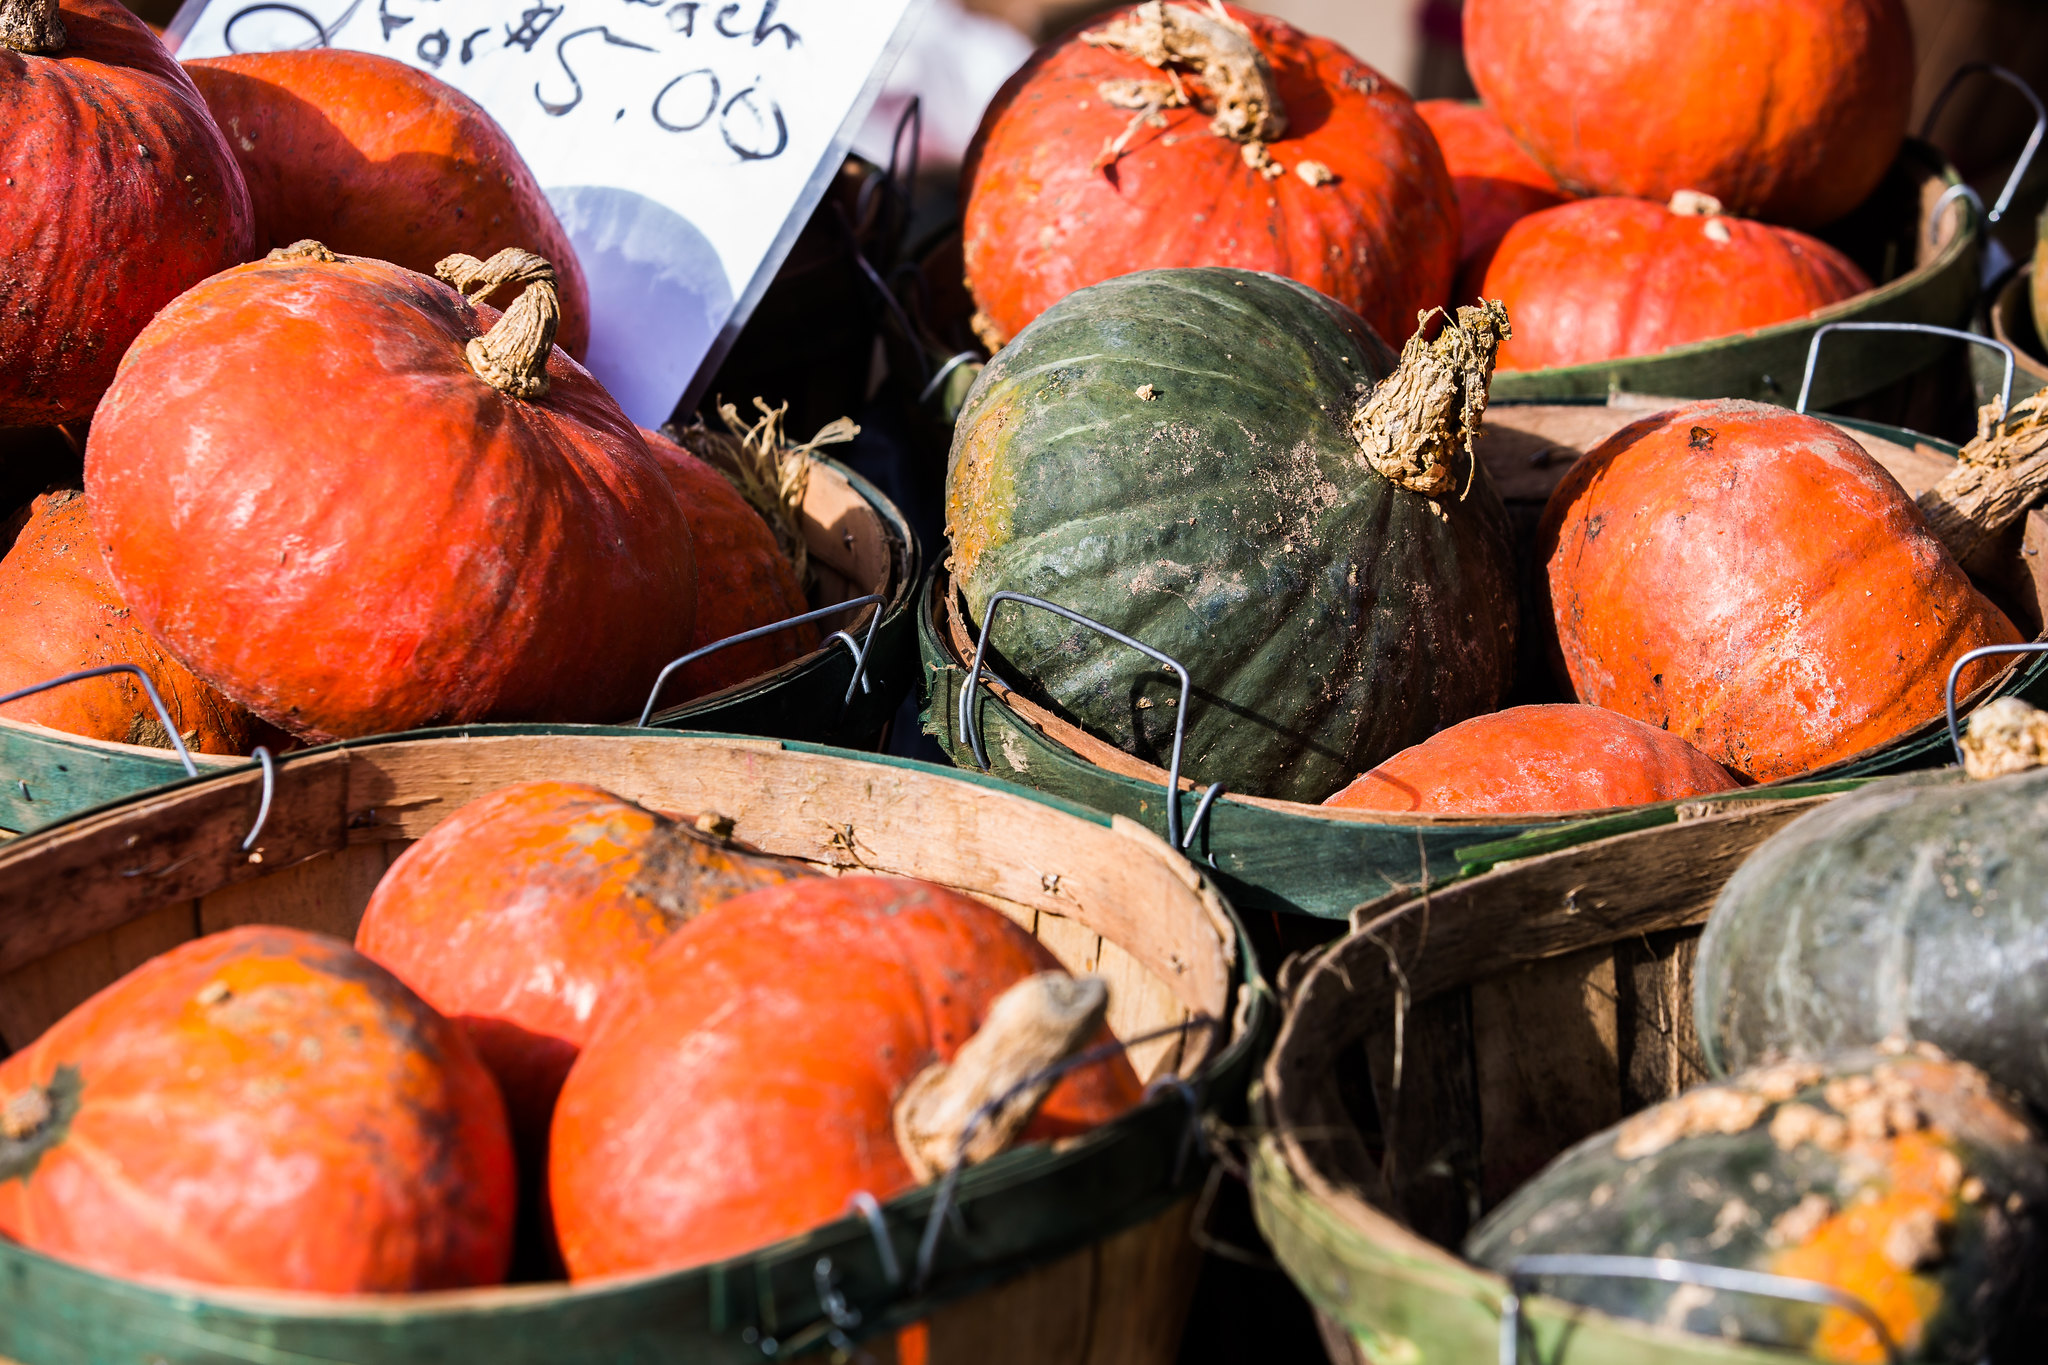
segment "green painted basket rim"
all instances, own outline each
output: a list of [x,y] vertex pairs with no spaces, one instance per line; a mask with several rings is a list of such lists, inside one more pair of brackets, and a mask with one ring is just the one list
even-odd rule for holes
[[[1401,866],[1404,875],[1357,886],[1355,895],[1299,904],[1283,886],[1267,881],[1224,841],[1208,837],[1203,851],[1236,901],[1248,909],[1270,908],[1335,920],[1399,887],[1474,875],[1500,864],[1627,832],[1666,824],[1729,805],[1841,792],[1888,773],[1944,763],[1949,749],[1945,718],[1934,718],[1902,737],[1809,773],[1721,793],[1638,806],[1527,817],[1385,817],[1366,812],[1335,813],[1304,803],[1255,804],[1225,792],[1214,804],[1203,834],[1236,828],[1249,838],[1284,839],[1287,831],[1318,831],[1340,846],[1345,830],[1357,837],[1397,835],[1421,843],[1422,855]],[[980,689],[976,701],[980,723],[992,738],[991,722],[1001,725],[1005,740],[1030,746],[1030,758],[1051,761],[1074,799],[1140,820],[1164,835],[1164,776],[1151,783],[1106,770],[1033,726],[992,691]],[[921,590],[917,618],[927,728],[965,771],[975,771],[972,750],[955,731],[959,692],[967,671],[935,624],[935,594],[943,566],[932,567]],[[1960,714],[1996,696],[2035,691],[2048,681],[2048,655],[2032,655],[2013,663]],[[1826,420],[1907,446],[1921,446],[1955,458],[1958,445],[1886,424],[1828,414]],[[1275,857],[1270,864],[1281,876],[1302,872],[1299,858]],[[1002,780],[1030,788],[1029,781],[1006,773]],[[985,740],[993,759],[1001,745]],[[1589,407],[1603,400],[1581,399]]]
[[[712,1266],[607,1279],[587,1285],[518,1285],[400,1295],[325,1296],[156,1284],[100,1274],[0,1240],[0,1285],[32,1280],[36,1294],[87,1298],[101,1311],[144,1307],[160,1318],[182,1313],[197,1347],[214,1340],[220,1359],[313,1365],[339,1359],[264,1343],[269,1327],[449,1328],[487,1318],[501,1330],[509,1317],[578,1313],[626,1300],[665,1299],[701,1291],[709,1311],[697,1331],[731,1338],[733,1360],[760,1359],[821,1345],[832,1326],[814,1273],[820,1257],[830,1257],[834,1287],[862,1319],[854,1337],[886,1332],[924,1317],[933,1307],[1009,1278],[1157,1215],[1198,1187],[1210,1161],[1189,1126],[1201,1112],[1238,1111],[1278,1022],[1274,995],[1234,907],[1209,884],[1238,954],[1227,1021],[1232,1035],[1184,1089],[1161,1086],[1137,1108],[1075,1139],[1014,1149],[962,1172],[953,1199],[968,1230],[940,1238],[930,1288],[916,1295],[890,1283],[868,1222],[858,1213]],[[807,742],[717,732],[528,724],[482,724],[413,731],[338,742],[284,755],[280,769],[316,756],[436,739],[541,736],[738,741],[970,785],[1107,829],[1115,822],[1103,812],[973,773],[915,760]],[[1046,1183],[1055,1182],[1069,1206],[1095,1211],[1122,1202],[1108,1218],[1070,1217],[1061,1231],[1028,1248],[979,1259],[960,1248],[972,1236],[988,1242],[990,1223],[1043,1206]],[[881,1203],[897,1262],[907,1276],[938,1187],[929,1184]],[[79,812],[77,817],[102,816],[261,769],[254,761],[175,781]],[[20,1355],[21,1365],[74,1358],[54,1350]],[[63,832],[58,824],[13,843],[10,849]],[[1150,1187],[1134,1195],[1129,1181],[1150,1177]],[[247,1335],[221,1335],[230,1324],[249,1329]]]

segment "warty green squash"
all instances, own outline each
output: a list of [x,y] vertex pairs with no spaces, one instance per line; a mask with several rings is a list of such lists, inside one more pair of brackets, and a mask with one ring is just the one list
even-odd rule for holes
[[[1516,613],[1509,533],[1500,499],[1472,453],[1496,349],[1510,327],[1498,304],[1460,309],[1432,342],[1420,330],[1397,358],[1350,309],[1289,279],[1240,269],[1196,268],[1142,271],[1075,292],[1047,310],[990,361],[969,396],[955,431],[946,491],[953,574],[978,625],[997,590],[1031,593],[1080,612],[1166,653],[1190,669],[1193,691],[1183,772],[1243,794],[1317,802],[1360,772],[1444,727],[1496,706],[1510,679]],[[996,670],[1124,751],[1164,766],[1171,748],[1179,683],[1150,660],[1049,614],[1011,606],[1000,611],[990,636]]]

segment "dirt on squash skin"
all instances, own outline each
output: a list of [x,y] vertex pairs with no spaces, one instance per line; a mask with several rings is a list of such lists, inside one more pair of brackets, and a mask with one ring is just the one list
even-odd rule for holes
[[957,582],[969,578],[985,553],[1007,542],[1012,531],[1010,511],[1016,493],[1008,449],[1017,432],[1020,419],[1012,393],[997,399],[973,427],[961,426],[961,438],[953,450],[947,482],[947,523],[951,550],[947,566]]

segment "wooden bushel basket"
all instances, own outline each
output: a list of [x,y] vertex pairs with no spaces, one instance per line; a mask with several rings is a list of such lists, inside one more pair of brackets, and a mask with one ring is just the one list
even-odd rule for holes
[[[1454,1253],[1471,1224],[1572,1144],[1708,1077],[1692,1014],[1692,975],[1700,927],[1725,881],[1755,846],[1824,796],[1702,812],[1675,824],[1605,838],[1497,870],[1422,896],[1393,897],[1358,910],[1351,933],[1285,973],[1286,1014],[1255,1105],[1261,1134],[1253,1171],[1254,1213],[1284,1267],[1318,1310],[1333,1359],[1348,1365],[1499,1361],[1505,1279]],[[1567,1365],[1764,1365],[1788,1356],[1612,1317],[1523,1291],[1521,1360]]]
[[[834,461],[819,457],[813,465],[804,507],[806,540],[817,580],[810,605],[822,607],[876,593],[883,598],[863,672],[867,687],[856,685],[854,656],[841,642],[825,638],[819,649],[752,680],[657,711],[648,723],[660,728],[726,731],[855,746],[872,743],[910,689],[916,666],[912,610],[921,568],[917,542],[901,512],[866,479]],[[81,811],[182,780],[186,771],[170,750],[88,739],[41,726],[0,718],[0,830],[26,833],[61,821]],[[867,607],[819,622],[821,638],[839,629],[864,642],[876,608]],[[244,758],[193,754],[203,772],[247,766]]]
[[[1389,815],[1228,793],[1214,800],[1198,827],[1194,817],[1207,775],[1182,773],[1182,813],[1194,835],[1188,852],[1207,863],[1237,908],[1344,919],[1354,907],[1405,886],[1442,881],[1583,840],[1587,833],[1569,828],[1594,812],[1504,816]],[[974,697],[974,717],[995,776],[1137,820],[1164,835],[1166,771],[1103,742],[1003,683],[1010,666],[992,653]],[[1490,406],[1477,448],[1515,526],[1517,559],[1530,574],[1535,528],[1548,497],[1578,456],[1621,427],[1677,400],[1635,400],[1604,404]],[[1613,812],[1604,819],[1602,834],[1671,824],[1692,808],[1719,809],[1850,789],[1858,779],[1948,761],[1946,722],[1936,719],[1890,743],[1798,777],[1695,800],[1659,803]],[[977,761],[957,718],[977,640],[942,565],[935,569],[917,610],[925,725],[960,766],[973,769]],[[2002,541],[1993,572],[1977,581],[2028,636],[2041,639],[2048,598],[2048,514],[2034,510]],[[1894,427],[1830,416],[1915,495],[1938,482],[1956,456],[1956,446]],[[2031,655],[2009,666],[1962,703],[1964,708],[2012,692],[2048,705],[2048,657]],[[1548,665],[1531,641],[1539,632],[1525,613],[1517,672],[1541,676]],[[1205,705],[1197,673],[1192,705]],[[1570,700],[1564,695],[1519,700]]]
[[1073,1141],[1015,1149],[961,1173],[921,1290],[913,1283],[937,1188],[929,1185],[882,1205],[889,1251],[859,1214],[744,1257],[684,1271],[593,1281],[394,1296],[330,1297],[144,1285],[79,1269],[0,1241],[0,1357],[30,1365],[115,1361],[400,1365],[413,1363],[758,1362],[859,1338],[878,1361],[892,1357],[890,1329],[927,1320],[931,1362],[1163,1365],[1174,1357],[1200,1254],[1190,1237],[1190,1206],[1208,1168],[1194,1124],[1203,1110],[1238,1106],[1268,1028],[1269,996],[1230,910],[1203,876],[1139,826],[925,765],[761,739],[640,731],[481,727],[337,744],[280,761],[264,819],[247,851],[266,785],[252,769],[179,784],[0,847],[0,1040],[18,1048],[87,996],[153,955],[201,934],[258,921],[350,936],[379,877],[409,843],[469,801],[514,782],[545,778],[590,782],[659,809],[730,816],[738,839],[833,870],[917,876],[975,895],[1032,930],[1070,969],[1102,973],[1111,983],[1109,1023],[1120,1037],[1183,1026],[1130,1052],[1140,1078],[1161,1083],[1140,1108]]

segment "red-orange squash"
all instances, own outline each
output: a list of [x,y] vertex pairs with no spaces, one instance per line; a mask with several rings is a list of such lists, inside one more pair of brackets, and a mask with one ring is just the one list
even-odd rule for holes
[[[1391,344],[1412,332],[1417,311],[1445,303],[1457,265],[1457,202],[1435,141],[1405,92],[1331,42],[1302,33],[1279,20],[1229,6],[1227,24],[1206,6],[1154,3],[1121,10],[1042,49],[1005,87],[986,113],[965,165],[964,265],[985,338],[1007,340],[1053,303],[1082,286],[1154,267],[1232,266],[1290,276],[1351,307]],[[1218,51],[1218,63],[1186,56],[1161,69],[1132,53],[1149,45],[1156,55]],[[1173,98],[1174,80],[1195,102],[1165,105],[1146,123],[1148,100]],[[1220,63],[1229,74],[1197,74]]]
[[1528,370],[1642,355],[1798,318],[1868,290],[1871,282],[1852,261],[1824,242],[1792,230],[1723,215],[1697,196],[1678,196],[1671,205],[1626,198],[1588,199],[1535,213],[1509,227],[1486,268],[1481,293],[1506,305],[1516,333],[1499,351],[1499,370]]
[[[2020,640],[2011,622],[1975,589],[1898,482],[1841,428],[1778,407],[1731,400],[1692,404],[1646,417],[1620,430],[1575,464],[1551,496],[1537,537],[1562,661],[1578,700],[1622,712],[1681,737],[1733,771],[1761,781],[1790,776],[1869,749],[1942,715],[1945,677],[1953,662],[1972,647]],[[1989,660],[1964,671],[1961,692],[1991,677],[1997,664]]]
[[[857,1190],[885,1200],[916,1183],[892,1132],[892,1108],[905,1085],[932,1062],[950,1060],[1006,987],[1058,965],[1037,942],[988,906],[926,883],[864,876],[798,881],[733,900],[702,915],[657,950],[636,987],[612,995],[563,1089],[551,1135],[550,1198],[561,1245],[572,1279],[697,1264],[724,1258],[842,1217]],[[1084,1131],[1136,1103],[1141,1091],[1127,1062],[1117,1056],[1070,1073],[1053,1089],[1023,1138],[1048,1139]]]
[[0,240],[0,427],[54,424],[89,417],[127,347],[158,309],[199,280],[246,258],[251,238],[249,199],[240,173],[193,84],[141,20],[111,0],[0,0]]
[[[501,319],[438,282],[387,263],[330,254],[311,245],[211,278],[160,313],[131,349],[88,439],[84,479],[110,572],[139,621],[202,677],[256,712],[302,736],[326,739],[485,719],[611,722],[637,714],[659,669],[692,640],[695,574],[686,515],[635,428],[587,371],[541,337],[547,284],[536,277]],[[491,382],[471,362],[504,341],[506,360]]]
[[1452,179],[1460,214],[1460,281],[1455,302],[1469,303],[1501,238],[1513,224],[1528,215],[1567,202],[1572,196],[1508,134],[1497,115],[1482,105],[1448,98],[1419,101],[1415,108],[1435,135]]
[[1469,0],[1464,12],[1465,56],[1478,91],[1514,137],[1567,186],[1580,192],[1665,199],[1685,188],[1712,194],[1737,214],[1809,229],[1826,224],[1862,202],[1889,168],[1904,135],[1914,87],[1913,35],[1902,0]]
[[439,260],[458,252],[484,258],[509,245],[532,250],[555,266],[562,316],[556,344],[581,361],[588,347],[590,305],[586,280],[568,237],[525,162],[499,124],[471,99],[433,76],[385,56],[330,48],[193,59],[184,64],[232,150],[249,190],[254,216],[254,249],[258,254],[305,239],[320,240],[335,251],[381,259],[430,275]]
[[536,781],[502,789],[467,805],[405,851],[380,880],[357,931],[356,948],[389,969],[437,1010],[460,1023],[501,1087],[520,1143],[539,1153],[562,1081],[587,1037],[595,1008],[619,983],[638,976],[650,955],[676,929],[710,905],[802,874],[802,865],[755,854],[598,788],[576,783]]
[[1468,719],[1394,755],[1323,802],[1328,806],[1385,812],[1474,815],[1572,811],[1630,806],[1733,789],[1739,785],[1728,771],[1676,735],[1601,707],[1570,704],[1522,705]]
[[[150,676],[188,748],[214,754],[242,754],[267,737],[268,727],[194,676],[133,621],[107,574],[81,492],[67,489],[35,498],[28,520],[0,563],[0,694],[69,673],[115,663],[136,663]],[[131,675],[115,674],[73,683],[6,704],[0,715],[97,739],[169,748],[169,738],[141,686]]]
[[[764,519],[715,467],[662,435],[642,428],[642,435],[684,507],[690,521],[697,574],[697,616],[691,650],[803,613],[809,609],[802,584]],[[760,676],[817,648],[816,625],[806,624],[718,651],[682,670],[662,696],[671,703],[717,691]]]
[[462,1033],[384,970],[336,939],[285,928],[252,925],[199,939],[154,959],[99,992],[0,1067],[0,1234],[39,1252],[115,1275],[327,1293],[395,1292],[489,1284],[502,1278],[511,1250],[514,1169],[502,1101]]

